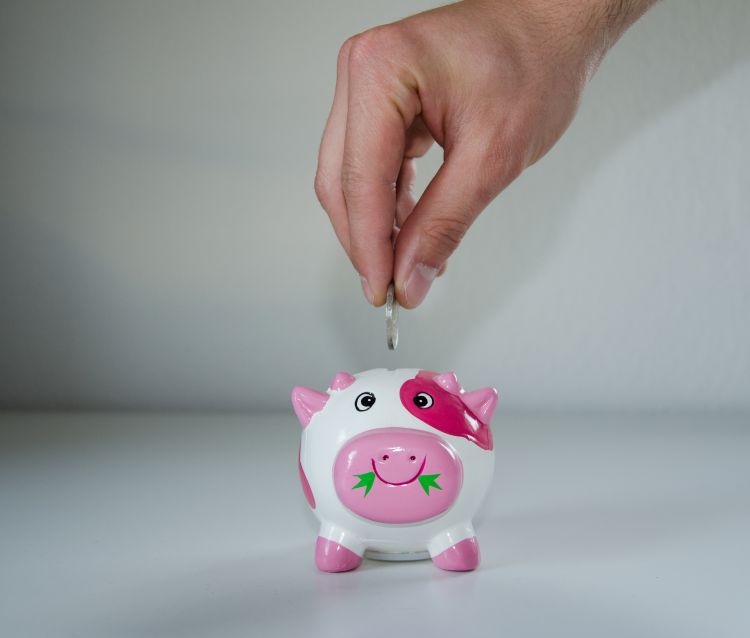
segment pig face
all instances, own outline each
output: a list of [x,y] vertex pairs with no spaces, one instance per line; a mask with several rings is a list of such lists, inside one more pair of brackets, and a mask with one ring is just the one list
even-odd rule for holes
[[[366,373],[357,377],[342,372],[335,376],[326,394],[299,387],[292,392],[293,406],[309,440],[325,439],[305,465],[325,464],[339,502],[351,512],[370,521],[389,524],[417,523],[438,517],[451,508],[460,494],[466,470],[458,450],[492,451],[492,439],[489,423],[497,401],[497,392],[491,388],[465,393],[453,373],[439,374],[416,370],[412,376],[391,386],[375,380],[368,386]],[[309,502],[315,507],[314,484],[311,488],[300,463],[301,476]]]

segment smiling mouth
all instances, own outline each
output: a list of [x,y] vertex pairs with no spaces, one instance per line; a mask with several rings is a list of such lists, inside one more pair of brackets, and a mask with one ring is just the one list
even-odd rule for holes
[[396,486],[405,485],[414,482],[422,473],[424,469],[426,462],[426,456],[425,456],[420,467],[413,477],[405,481],[397,482],[388,481],[381,476],[378,472],[374,459],[371,459],[372,467],[375,474],[378,479],[383,482],[387,484]]

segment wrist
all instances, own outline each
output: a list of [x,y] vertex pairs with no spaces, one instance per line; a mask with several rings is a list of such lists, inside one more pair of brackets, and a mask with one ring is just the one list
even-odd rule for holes
[[559,11],[563,14],[567,13],[571,30],[577,34],[594,57],[599,56],[599,61],[619,39],[629,27],[639,19],[656,0],[560,0],[556,2],[541,0],[538,5],[542,7],[546,6],[548,11]]
[[549,52],[553,50],[558,61],[566,60],[576,66],[580,66],[579,72],[587,79],[593,74],[603,57],[631,25],[637,21],[656,0],[465,0],[466,4],[481,6],[493,12],[500,24],[506,24],[518,21],[517,26],[527,28],[519,30],[529,39]]

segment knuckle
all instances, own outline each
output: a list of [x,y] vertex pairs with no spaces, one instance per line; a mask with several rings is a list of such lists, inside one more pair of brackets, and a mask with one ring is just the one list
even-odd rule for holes
[[353,214],[357,211],[370,210],[373,200],[380,200],[386,193],[393,198],[393,203],[395,208],[397,196],[396,181],[382,180],[356,171],[352,172],[345,171],[342,175],[342,191],[345,202],[353,207],[349,212]]
[[345,159],[341,178],[342,190],[346,196],[359,194],[366,195],[379,191],[384,188],[395,190],[396,182],[379,179],[370,166],[355,157],[347,156]]
[[317,199],[325,209],[330,199],[331,188],[330,181],[324,173],[320,170],[318,170],[315,176],[314,183],[314,189]]
[[337,61],[338,68],[342,69],[348,62],[352,45],[354,41],[357,36],[352,36],[345,41],[342,45],[339,50]]
[[442,258],[446,258],[455,251],[468,229],[469,223],[464,219],[452,217],[439,217],[429,221],[423,229],[422,233],[424,238],[428,243],[431,249],[435,252]]
[[359,191],[364,181],[361,171],[358,170],[350,166],[346,166],[342,172],[342,190],[346,196],[352,195]]
[[347,52],[349,64],[356,69],[371,64],[375,61],[379,60],[389,50],[390,32],[388,26],[385,25],[367,30],[350,38],[344,45],[349,47]]
[[366,62],[379,52],[379,45],[378,38],[373,30],[369,30],[355,36],[351,40],[349,52],[349,59],[351,64],[356,65],[362,62]]

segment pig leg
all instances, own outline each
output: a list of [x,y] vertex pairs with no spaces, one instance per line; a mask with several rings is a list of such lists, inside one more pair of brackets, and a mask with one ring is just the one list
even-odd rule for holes
[[343,528],[329,524],[323,524],[316,542],[315,558],[318,569],[325,572],[344,572],[354,570],[361,564],[364,548],[358,538]]
[[480,557],[479,546],[471,523],[456,526],[439,534],[431,540],[428,549],[434,564],[443,570],[452,571],[472,571],[479,565]]

